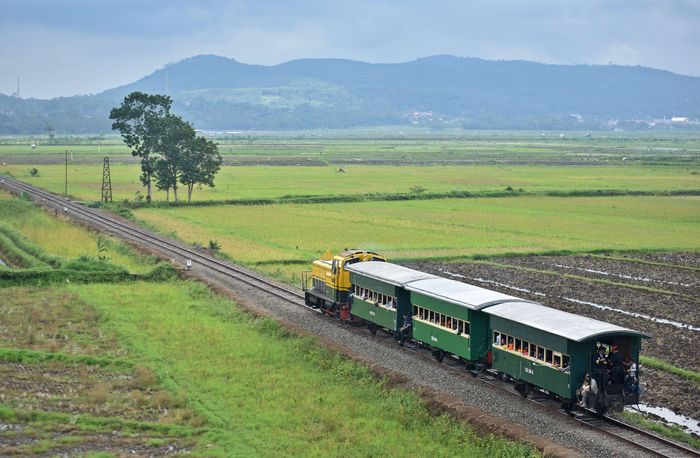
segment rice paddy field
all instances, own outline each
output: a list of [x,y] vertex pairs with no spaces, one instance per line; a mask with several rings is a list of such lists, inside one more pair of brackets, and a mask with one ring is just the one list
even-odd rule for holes
[[[224,166],[217,176],[216,187],[196,189],[192,198],[197,201],[216,200],[273,198],[292,195],[349,195],[375,193],[410,193],[413,187],[420,187],[429,192],[445,192],[456,191],[485,192],[502,191],[509,187],[527,192],[559,191],[563,192],[601,190],[657,192],[700,190],[700,167],[648,165],[581,166],[493,165],[478,165],[430,166],[400,165],[286,166]],[[65,186],[65,167],[60,164],[10,164],[0,168],[0,174],[4,171],[31,184],[62,194]],[[68,171],[68,193],[81,201],[98,201],[101,195],[102,164],[70,164]],[[115,163],[111,165],[113,197],[116,201],[134,200],[137,192],[143,195],[145,190],[138,178],[140,171],[138,164]],[[155,192],[153,200],[166,201],[165,192]],[[39,170],[39,176],[31,177],[28,170],[35,167]],[[340,167],[347,172],[338,172]]]
[[238,262],[263,265],[265,270],[276,271],[282,270],[296,278],[294,273],[309,267],[284,265],[293,260],[310,261],[328,249],[335,252],[347,247],[359,247],[376,250],[393,259],[422,259],[510,253],[533,253],[562,250],[587,251],[608,249],[625,250],[691,250],[700,246],[700,197],[642,197],[622,196],[618,197],[567,198],[535,197],[436,200],[303,205],[229,206],[134,210],[136,217],[163,231],[173,233],[186,242],[206,245],[210,239],[219,242],[223,252]]

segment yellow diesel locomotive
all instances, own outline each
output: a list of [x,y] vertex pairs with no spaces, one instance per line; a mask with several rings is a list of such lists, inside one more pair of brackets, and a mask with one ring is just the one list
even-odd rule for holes
[[305,295],[305,301],[307,305],[318,308],[343,320],[350,320],[350,314],[349,297],[351,290],[350,276],[345,267],[360,262],[373,261],[386,262],[386,258],[374,252],[352,249],[346,250],[335,256],[329,251],[320,259],[313,262],[310,278],[307,276],[303,279]]

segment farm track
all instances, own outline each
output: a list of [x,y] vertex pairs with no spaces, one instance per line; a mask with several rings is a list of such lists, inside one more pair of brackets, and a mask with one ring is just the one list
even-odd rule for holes
[[[301,292],[286,285],[270,280],[245,268],[221,261],[188,247],[183,244],[136,227],[131,223],[118,217],[85,207],[68,199],[3,176],[0,180],[0,185],[11,192],[29,195],[37,202],[51,207],[67,216],[84,222],[98,229],[164,254],[184,265],[186,260],[190,259],[198,264],[198,268],[203,267],[218,274],[232,278],[284,301],[320,313],[316,309],[306,306]],[[595,430],[618,438],[638,449],[656,456],[700,456],[699,452],[614,419],[607,417],[600,418],[578,413],[572,417],[578,422],[584,423]],[[518,397],[511,385],[487,374],[478,376],[482,382]],[[545,408],[550,414],[559,415],[563,413],[557,406],[540,397],[529,397],[529,401]],[[412,349],[422,360],[430,359],[429,352]],[[465,372],[451,365],[448,360],[441,365],[451,371]],[[344,326],[351,329],[357,334],[364,333],[361,329]]]

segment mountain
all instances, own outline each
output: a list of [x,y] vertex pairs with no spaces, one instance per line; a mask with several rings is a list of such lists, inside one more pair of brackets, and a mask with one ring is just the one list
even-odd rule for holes
[[449,56],[434,56],[396,64],[373,64],[341,59],[300,59],[273,66],[249,65],[219,56],[201,55],[168,65],[133,83],[88,96],[63,97],[50,100],[18,99],[0,95],[0,134],[37,134],[52,129],[60,133],[94,133],[110,131],[109,110],[134,90],[153,93],[167,93],[174,98],[173,110],[200,129],[215,130],[342,128],[364,126],[415,124],[441,127],[532,129],[594,129],[606,126],[610,120],[647,120],[675,116],[700,118],[700,78],[643,67],[579,65],[552,65],[522,61],[497,61]]

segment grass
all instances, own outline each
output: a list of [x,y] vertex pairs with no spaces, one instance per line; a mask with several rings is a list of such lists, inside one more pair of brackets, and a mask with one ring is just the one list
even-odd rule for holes
[[667,362],[650,356],[640,355],[640,363],[650,367],[652,367],[665,372],[670,373],[694,382],[700,384],[700,373],[696,371],[693,371],[677,367]]
[[221,455],[341,455],[448,456],[458,450],[466,456],[519,456],[534,453],[528,447],[493,438],[479,438],[450,417],[431,415],[416,394],[389,387],[364,367],[321,348],[314,339],[296,337],[267,319],[254,319],[226,300],[213,295],[203,285],[189,283],[152,285],[127,289],[103,285],[73,286],[66,288],[94,305],[103,316],[102,327],[122,338],[136,361],[151,366],[169,390],[186,392],[195,411],[206,419],[212,430],[204,434],[203,442],[216,444]]
[[681,427],[677,425],[666,425],[649,419],[643,415],[626,410],[619,413],[619,414],[623,419],[632,424],[655,432],[660,435],[671,439],[681,443],[687,444],[697,449],[700,449],[700,439],[689,434]]
[[393,259],[401,258],[426,259],[448,256],[491,255],[505,252],[532,253],[557,250],[586,251],[614,248],[618,250],[695,250],[700,244],[698,197],[625,197],[569,198],[528,197],[468,200],[448,200],[305,205],[237,206],[134,210],[135,216],[167,233],[173,233],[186,242],[204,244],[213,238],[221,244],[222,252],[239,262],[255,264],[262,270],[287,276],[290,281],[297,281],[299,271],[308,270],[308,266],[284,263],[295,260],[312,260],[327,249],[335,252],[351,247],[377,250]]
[[[212,200],[278,198],[287,195],[345,195],[379,193],[407,193],[415,186],[420,186],[431,192],[467,191],[472,192],[498,192],[510,187],[528,192],[558,191],[563,192],[601,190],[660,192],[700,189],[700,167],[637,165],[575,166],[502,165],[438,166],[385,165],[381,166],[342,165],[349,173],[337,173],[339,166],[287,166],[223,167],[217,176],[215,188],[196,189],[193,195],[194,200]],[[33,165],[13,164],[3,168],[19,179],[58,193],[63,193],[65,172],[63,164]],[[102,164],[76,164],[69,167],[69,193],[82,200],[95,201],[101,197]],[[137,192],[146,193],[138,178],[140,172],[139,165],[115,162],[111,167],[114,200],[133,200]],[[36,166],[40,171],[40,177],[29,177],[28,169]],[[166,193],[156,192],[154,200],[164,201]]]
[[[62,218],[56,218],[51,216],[35,206],[31,202],[18,198],[0,200],[0,221],[21,233],[41,248],[52,255],[68,258],[77,258],[83,255],[95,257],[102,255],[109,257],[112,263],[122,266],[134,273],[144,273],[153,268],[156,260],[152,257],[139,254],[130,247],[112,238],[101,236]],[[98,253],[98,237],[104,239],[107,251],[103,253]],[[0,191],[0,195],[9,196],[4,191]]]

